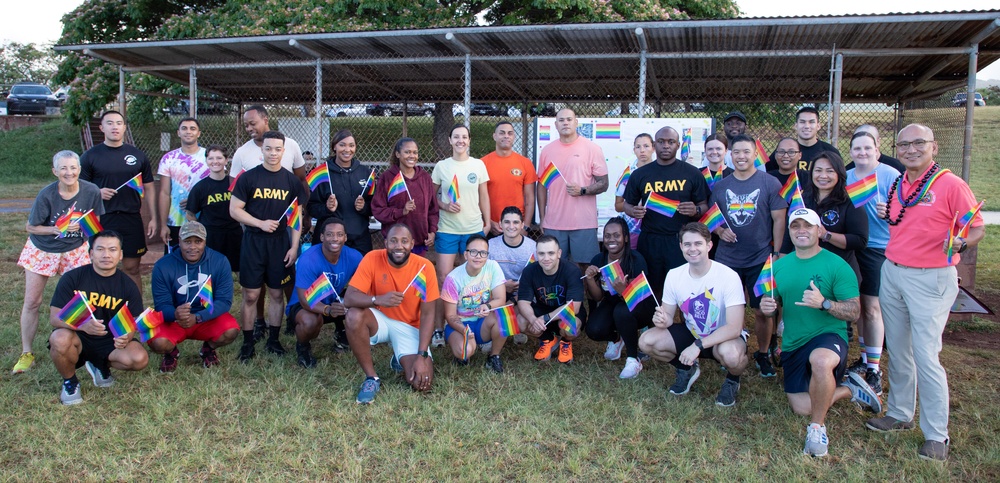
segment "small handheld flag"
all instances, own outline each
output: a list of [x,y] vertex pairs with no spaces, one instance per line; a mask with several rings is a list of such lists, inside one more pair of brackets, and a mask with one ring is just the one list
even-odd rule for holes
[[445,200],[449,203],[456,203],[460,197],[457,175],[454,175],[452,180],[450,184],[446,187],[445,194]]
[[847,193],[856,209],[863,206],[877,195],[877,178],[876,172],[872,172],[871,174],[850,184],[846,188]]
[[756,156],[754,160],[754,164],[755,168],[762,170],[764,169],[768,160],[764,154],[766,152],[760,140],[755,138],[756,152]]
[[607,282],[607,286],[608,290],[611,295],[617,295],[617,293],[614,289],[612,284],[618,280],[623,280],[626,278],[618,259],[598,269],[602,276]]
[[293,201],[281,216],[286,218],[288,226],[295,230],[301,230],[301,210],[297,198],[292,200]]
[[60,231],[58,238],[62,238],[66,236],[70,225],[79,214],[79,213],[75,211],[76,203],[75,201],[65,213],[56,219],[54,226]]
[[141,172],[124,183],[115,190],[117,191],[126,186],[133,189],[139,193],[140,197],[144,197],[144,187],[141,178]]
[[678,201],[670,199],[655,192],[651,191],[644,206],[648,209],[668,217],[672,217],[676,212],[679,205]]
[[319,303],[328,296],[336,293],[335,287],[334,287],[325,274],[321,273],[317,278],[305,291],[305,298],[308,305],[311,309]]
[[766,295],[771,296],[775,287],[772,264],[772,257],[770,254],[764,265],[754,286],[754,294],[759,297],[765,296]]
[[93,309],[83,292],[75,291],[74,295],[57,315],[58,319],[75,329],[79,329],[85,323],[95,318],[93,313]]
[[691,148],[692,142],[692,136],[693,128],[688,128],[683,130],[682,141],[680,149],[680,158],[682,161],[686,161],[690,155]]
[[712,232],[722,226],[726,225],[726,221],[719,208],[716,202],[705,212],[699,222],[706,225],[711,233]]
[[971,209],[961,217],[959,218],[958,222],[961,227],[958,232],[958,236],[964,238],[968,237],[969,228],[971,227],[971,223],[984,205],[985,203],[985,199],[975,207]]
[[322,183],[331,183],[331,192],[332,190],[332,184],[328,166],[325,162],[314,169],[305,177],[311,191],[315,191]]
[[955,230],[955,225],[958,218],[958,213],[956,212],[953,216],[953,220],[949,227],[947,245],[947,264],[951,265],[953,261],[954,251],[954,240],[956,235]]
[[507,337],[521,333],[517,322],[516,315],[513,304],[495,309],[501,337]]
[[713,174],[709,167],[705,167],[702,171],[703,176],[707,183],[710,191],[714,188],[715,183],[722,179],[722,175],[723,169],[721,169],[717,172]]
[[232,181],[228,189],[231,193],[234,189],[237,182],[237,181],[241,175],[245,173],[246,169],[242,170],[238,173],[232,179]]
[[621,175],[616,183],[616,187],[621,187],[619,186],[627,185],[629,179],[631,175],[631,167],[627,166]]
[[573,336],[578,335],[579,331],[578,319],[572,305],[574,301],[570,300],[559,310],[553,318],[559,320],[558,326],[565,331],[568,335]]
[[114,337],[119,337],[137,331],[136,323],[128,307],[127,301],[118,311],[113,318],[109,321],[108,326]]
[[408,193],[408,189],[401,171],[393,178],[391,185],[390,183],[387,199],[390,199],[397,195],[404,193]]
[[543,171],[539,176],[539,180],[543,185],[546,189],[550,189],[553,182],[557,179],[561,177],[561,174],[557,168],[554,163],[550,163]]
[[800,209],[804,209],[805,205],[803,199],[801,190],[796,181],[795,189],[789,202],[789,206],[788,211],[791,212]]
[[214,309],[214,301],[213,286],[210,274],[196,293],[194,298],[200,301],[205,309],[210,312]]
[[[651,288],[643,271],[626,287],[625,291],[622,295],[630,311],[634,311],[635,307],[644,299],[653,296]],[[656,301],[654,296],[654,301],[659,305]]]
[[135,321],[141,342],[145,343],[151,339],[159,336],[162,330],[161,327],[163,323],[163,316],[161,312],[156,311],[151,308],[146,308],[139,316],[135,318]]
[[374,167],[371,171],[370,175],[367,180],[365,186],[365,195],[370,196],[374,195],[375,186],[376,182],[375,175],[375,171]]
[[792,171],[779,193],[786,202],[791,202],[791,199],[796,187],[798,186],[798,180],[797,169]]
[[81,232],[83,233],[84,237],[88,238],[103,230],[103,228],[99,220],[99,218],[93,210],[89,210],[78,220]]
[[[413,287],[417,291],[422,301],[427,302],[427,277],[424,273],[424,267],[421,267],[417,274],[411,282],[406,288]],[[404,292],[405,295],[405,289]]]

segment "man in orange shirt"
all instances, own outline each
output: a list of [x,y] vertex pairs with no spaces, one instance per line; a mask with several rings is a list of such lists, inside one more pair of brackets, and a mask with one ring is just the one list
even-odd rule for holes
[[[380,380],[375,372],[370,346],[379,343],[391,343],[394,353],[390,366],[398,373],[405,373],[406,380],[414,389],[422,392],[430,390],[433,376],[432,360],[429,348],[434,327],[435,301],[440,297],[435,268],[427,259],[411,253],[413,242],[411,231],[406,225],[396,224],[388,229],[385,239],[386,249],[372,251],[365,255],[350,282],[344,297],[344,305],[349,308],[346,317],[346,331],[350,347],[366,376],[357,397],[357,404],[372,403],[380,387]],[[426,278],[423,284],[427,295],[422,300],[419,290],[410,286],[420,273]]]
[[488,236],[493,237],[503,233],[500,223],[504,209],[510,206],[515,206],[522,211],[527,226],[533,222],[535,203],[535,184],[537,177],[532,161],[513,150],[515,131],[511,122],[501,121],[496,125],[493,137],[496,148],[494,152],[489,153],[481,158],[485,165],[489,176],[487,187],[491,210],[491,227]]

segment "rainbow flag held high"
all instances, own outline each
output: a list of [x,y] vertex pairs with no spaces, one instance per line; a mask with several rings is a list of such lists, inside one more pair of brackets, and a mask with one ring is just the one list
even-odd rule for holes
[[371,171],[370,175],[367,180],[365,186],[365,190],[364,194],[368,196],[374,195],[375,186],[376,182],[375,173],[374,167]]
[[330,295],[336,292],[335,288],[324,273],[321,273],[317,278],[305,291],[305,299],[309,307],[313,308],[324,299]]
[[958,223],[961,227],[958,232],[957,236],[964,238],[968,237],[969,228],[971,227],[971,223],[984,205],[985,203],[985,199],[975,207],[971,209],[959,218]]
[[798,185],[798,180],[797,169],[793,170],[789,177],[786,181],[779,193],[785,200],[785,201],[790,203],[795,189]]
[[517,322],[516,313],[513,304],[495,309],[500,333],[501,337],[508,337],[521,333]]
[[635,307],[644,299],[653,296],[651,288],[643,271],[627,286],[625,291],[622,295],[630,311],[634,311]]
[[456,203],[460,197],[457,175],[456,173],[453,178],[450,184],[446,187],[445,194],[445,200],[449,203]]
[[956,234],[955,229],[955,225],[957,221],[958,217],[957,211],[953,217],[953,220],[949,227],[947,245],[947,263],[949,266],[953,263],[954,249],[954,241]]
[[682,140],[680,148],[680,159],[686,162],[690,155],[692,142],[693,130],[692,128],[683,129]]
[[804,202],[801,190],[797,182],[795,189],[789,202],[788,213],[796,210],[805,208]]
[[570,300],[557,312],[553,318],[559,320],[558,324],[561,329],[565,330],[568,335],[575,336],[579,334],[579,325],[577,317],[572,305],[574,301]]
[[103,230],[103,228],[96,213],[92,210],[89,210],[81,216],[78,221],[79,222],[80,230],[86,238],[88,238]]
[[615,187],[619,187],[627,185],[629,179],[631,175],[631,167],[627,165],[625,169],[617,181]]
[[846,188],[847,193],[856,209],[867,204],[867,203],[877,195],[877,174],[873,171],[871,174],[850,184]]
[[599,270],[603,278],[606,280],[608,292],[612,295],[617,295],[617,294],[612,285],[616,280],[623,280],[626,278],[618,259],[612,262],[600,268]]
[[294,230],[300,230],[302,221],[301,210],[297,198],[292,200],[293,201],[281,216],[286,218],[287,224],[290,227]]
[[722,226],[727,224],[716,202],[707,210],[699,221],[701,223],[706,225],[711,233],[713,231]]
[[247,171],[243,169],[232,178],[232,181],[228,189],[231,193],[234,189],[238,179],[242,175]]
[[755,295],[759,297],[767,296],[771,296],[776,287],[773,275],[772,261],[772,257],[770,254],[767,260],[763,266],[758,278],[753,289]]
[[139,193],[140,197],[144,197],[144,188],[141,177],[141,172],[124,183],[115,190],[117,191],[124,187],[128,187],[133,189]]
[[408,193],[404,178],[400,170],[393,179],[393,180],[389,187],[388,195],[387,199],[390,199],[399,194]]
[[63,308],[57,313],[57,318],[71,327],[78,329],[87,322],[95,318],[93,312],[93,308],[82,291],[74,291],[74,295]]
[[309,186],[311,191],[315,191],[322,183],[331,183],[331,191],[332,189],[332,184],[327,163],[322,163],[310,172],[306,177],[306,181]]
[[551,126],[539,126],[538,131],[540,141],[549,141],[551,138],[550,133],[551,135]]
[[715,183],[722,179],[722,175],[723,169],[721,169],[717,172],[713,174],[709,167],[705,167],[702,171],[703,176],[707,183],[710,191],[714,188]]
[[210,313],[214,307],[214,296],[211,276],[210,274],[195,295],[194,298],[200,301],[205,309]]
[[[427,277],[424,271],[425,267],[421,267],[417,274],[411,282],[406,288],[413,287],[417,291],[422,301],[427,302]],[[405,295],[405,289],[404,292]]]
[[679,205],[679,201],[673,200],[659,194],[651,190],[643,207],[671,218],[676,212]]
[[754,164],[755,168],[761,170],[765,169],[766,163],[769,161],[765,154],[766,152],[760,140],[755,138],[756,150],[756,157],[754,160]]
[[596,139],[621,139],[621,123],[597,123],[595,126],[595,135]]
[[164,321],[162,313],[151,308],[146,308],[139,316],[135,318],[135,321],[140,338],[140,341],[144,343],[161,335],[162,331],[161,327]]
[[137,331],[137,328],[135,320],[128,308],[128,304],[126,301],[123,305],[109,322],[108,327],[112,333],[115,338]]
[[550,163],[542,172],[539,176],[539,180],[543,185],[546,189],[550,189],[553,182],[562,176],[558,169],[554,164],[555,163]]

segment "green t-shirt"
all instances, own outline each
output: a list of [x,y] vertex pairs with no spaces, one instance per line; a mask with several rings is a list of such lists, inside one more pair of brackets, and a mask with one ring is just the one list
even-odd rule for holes
[[830,333],[838,335],[847,342],[846,322],[835,317],[828,312],[805,306],[794,304],[801,301],[804,291],[810,289],[810,281],[814,282],[824,297],[832,301],[843,301],[859,296],[858,280],[855,273],[843,259],[822,248],[818,254],[808,259],[799,259],[794,252],[774,262],[774,274],[777,297],[781,299],[782,315],[784,322],[782,351],[791,351],[803,346],[813,338],[821,334]]

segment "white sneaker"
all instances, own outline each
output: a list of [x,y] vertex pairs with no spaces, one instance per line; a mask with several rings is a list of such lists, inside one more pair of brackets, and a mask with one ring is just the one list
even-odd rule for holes
[[619,376],[620,379],[631,379],[637,377],[640,372],[641,372],[643,367],[641,362],[637,358],[627,357],[625,366]]
[[97,387],[106,388],[112,386],[115,381],[114,377],[110,373],[105,377],[99,369],[94,364],[88,361],[85,364],[86,371],[92,376],[94,385]]
[[620,359],[621,353],[625,343],[620,339],[616,342],[608,342],[607,348],[604,354],[604,358],[612,361]]
[[519,345],[527,343],[528,339],[527,335],[522,333],[517,333],[519,334],[515,334],[512,338],[514,343]]
[[444,331],[442,330],[435,330],[432,336],[431,347],[445,347]]

